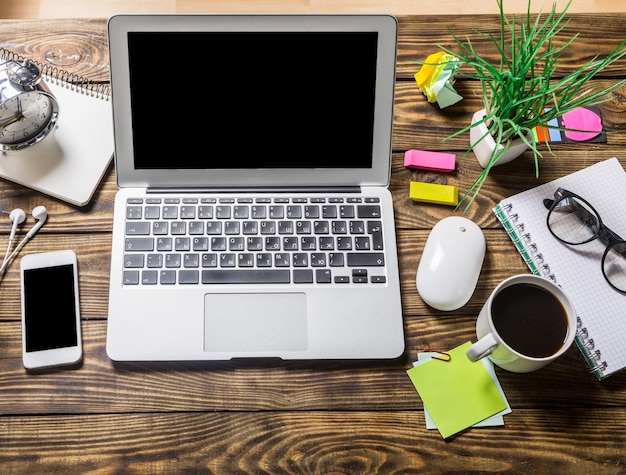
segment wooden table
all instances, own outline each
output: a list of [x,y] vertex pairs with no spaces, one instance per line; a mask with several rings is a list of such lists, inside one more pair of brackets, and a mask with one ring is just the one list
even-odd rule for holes
[[[36,205],[46,205],[50,219],[23,253],[75,249],[79,259],[84,362],[78,369],[29,374],[22,367],[18,259],[0,284],[0,472],[5,473],[95,472],[104,473],[304,473],[327,474],[493,472],[524,473],[623,473],[626,469],[626,371],[599,383],[588,371],[578,350],[573,346],[562,359],[535,373],[521,375],[496,370],[513,412],[505,417],[505,427],[472,429],[444,442],[438,432],[426,430],[422,403],[406,373],[421,348],[450,349],[475,338],[475,320],[483,301],[499,281],[513,274],[529,272],[490,210],[500,199],[616,155],[626,167],[625,90],[601,107],[606,128],[615,131],[606,144],[555,145],[556,156],[541,161],[540,178],[534,179],[532,157],[528,153],[511,164],[495,169],[466,216],[480,225],[486,235],[488,250],[476,291],[467,305],[451,313],[435,311],[424,304],[415,290],[415,271],[429,231],[438,220],[459,213],[448,207],[413,203],[408,196],[410,180],[453,184],[464,192],[480,170],[473,156],[460,159],[469,142],[467,135],[441,144],[443,138],[468,123],[472,111],[481,108],[475,85],[460,80],[456,87],[466,100],[444,111],[427,103],[412,78],[418,67],[410,62],[422,60],[441,43],[451,44],[447,26],[459,35],[472,34],[479,49],[483,43],[471,31],[472,26],[497,34],[497,18],[492,16],[400,17],[392,180],[398,237],[407,351],[399,360],[378,362],[240,362],[157,364],[115,364],[106,357],[105,343],[113,199],[117,188],[112,166],[89,205],[81,209],[6,181],[0,181],[0,235],[6,236],[10,228],[8,213],[17,206],[29,211]],[[99,81],[108,81],[105,20],[0,21],[0,45],[40,61],[49,43],[64,40],[82,47],[83,59],[71,71]],[[626,14],[575,15],[566,33],[581,31],[581,37],[563,58],[563,68],[572,69],[595,53],[607,54],[626,32]],[[447,174],[406,170],[403,165],[403,151],[412,148],[451,151],[459,158],[458,172]],[[603,71],[602,81],[623,77],[625,63]]]

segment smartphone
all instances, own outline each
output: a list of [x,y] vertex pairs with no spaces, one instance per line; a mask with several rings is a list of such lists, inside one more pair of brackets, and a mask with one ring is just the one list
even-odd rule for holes
[[21,259],[20,269],[21,283],[22,335],[23,364],[28,370],[63,365],[70,365],[80,362],[82,358],[82,346],[80,322],[78,274],[76,254],[70,250],[52,252],[28,254]]

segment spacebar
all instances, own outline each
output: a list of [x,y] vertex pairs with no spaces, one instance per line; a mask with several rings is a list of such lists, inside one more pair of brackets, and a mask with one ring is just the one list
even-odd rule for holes
[[237,284],[260,283],[274,284],[275,283],[290,283],[290,272],[288,269],[258,270],[236,270],[222,269],[218,270],[202,270],[202,284]]

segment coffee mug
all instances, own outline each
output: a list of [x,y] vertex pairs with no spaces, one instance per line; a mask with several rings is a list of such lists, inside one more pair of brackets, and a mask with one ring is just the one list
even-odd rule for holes
[[469,348],[466,355],[473,362],[487,356],[495,364],[508,371],[522,373],[538,370],[564,353],[574,341],[577,321],[573,303],[562,289],[547,279],[531,274],[523,274],[510,277],[501,282],[493,291],[482,308],[477,320],[476,329],[478,341]]

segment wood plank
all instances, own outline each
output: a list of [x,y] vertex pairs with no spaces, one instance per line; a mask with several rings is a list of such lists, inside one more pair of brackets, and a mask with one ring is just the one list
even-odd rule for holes
[[[415,72],[413,62],[424,61],[429,54],[439,51],[438,44],[456,51],[453,34],[462,39],[469,38],[475,50],[482,56],[493,58],[493,64],[498,64],[499,57],[496,49],[491,46],[490,40],[477,33],[477,29],[482,33],[500,38],[499,16],[495,15],[471,15],[453,16],[399,16],[398,77],[412,79]],[[602,57],[608,54],[624,40],[622,18],[618,15],[607,13],[587,13],[589,14],[568,15],[569,23],[557,37],[557,41],[564,42],[578,35],[573,43],[565,49],[559,62],[561,74],[572,71],[591,60],[597,55]],[[604,69],[598,77],[623,78],[622,72],[626,60],[622,60]]]
[[4,417],[0,430],[0,462],[5,473],[82,472],[102,471],[108,473],[279,473],[370,474],[485,472],[570,474],[575,473],[621,474],[626,461],[622,445],[626,416],[624,409],[617,410],[577,408],[547,411],[523,409],[506,416],[506,427],[472,430],[446,442],[434,431],[423,431],[424,418],[422,411],[378,412],[270,412],[232,413],[112,414],[78,417],[46,416],[37,418],[23,417]]
[[53,20],[34,20],[12,21],[3,20],[0,24],[0,46],[13,52],[48,65],[45,59],[46,53],[52,48],[65,48],[70,47],[81,54],[82,59],[76,64],[59,68],[72,74],[86,77],[93,81],[109,82],[108,49],[105,19],[81,19],[67,20],[55,19]]
[[[34,18],[107,17],[123,10],[129,12],[164,13],[174,12],[181,13],[205,13],[209,12],[228,13],[358,13],[427,14],[448,15],[453,14],[497,13],[498,9],[496,2],[461,2],[450,0],[428,3],[418,0],[275,0],[260,2],[256,0],[214,0],[208,3],[202,0],[141,0],[137,1],[109,0],[76,3],[71,0],[24,0],[4,6],[2,18]],[[572,3],[568,12],[609,12],[624,11],[623,5],[613,0],[580,0]],[[506,0],[505,5],[508,12],[525,12],[527,8],[527,0]],[[549,9],[553,2],[534,0],[531,5],[531,10],[536,12],[540,9]],[[559,12],[567,5],[567,0],[554,0]]]

